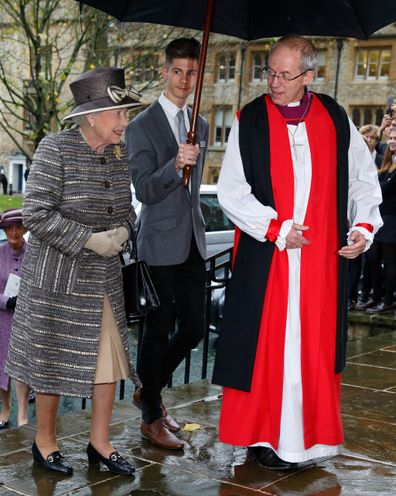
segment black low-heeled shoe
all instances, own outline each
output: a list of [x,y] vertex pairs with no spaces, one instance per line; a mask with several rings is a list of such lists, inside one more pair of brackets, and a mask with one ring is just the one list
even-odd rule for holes
[[73,475],[73,467],[64,461],[64,455],[59,451],[55,451],[49,454],[45,460],[37,446],[35,440],[32,446],[32,450],[33,458],[34,462],[40,465],[46,469],[55,472],[66,475]]
[[0,421],[0,430],[9,428],[9,421]]
[[87,447],[87,451],[88,459],[90,465],[95,464],[99,464],[101,461],[112,473],[124,475],[132,475],[135,471],[135,467],[130,464],[125,458],[116,451],[112,452],[108,458],[103,457],[92,445],[90,442]]

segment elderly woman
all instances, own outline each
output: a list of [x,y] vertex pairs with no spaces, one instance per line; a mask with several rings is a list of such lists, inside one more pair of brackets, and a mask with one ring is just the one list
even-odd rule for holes
[[136,469],[112,447],[109,438],[109,427],[117,381],[130,376],[135,383],[140,383],[130,362],[119,255],[133,227],[136,216],[132,207],[126,149],[120,140],[127,123],[127,109],[138,104],[138,95],[126,86],[123,69],[103,68],[84,73],[70,85],[76,106],[67,119],[74,119],[78,126],[44,138],[35,153],[26,190],[23,221],[30,234],[22,271],[21,285],[15,314],[12,339],[6,369],[10,376],[28,384],[36,391],[37,435],[32,447],[34,461],[49,470],[71,475],[73,470],[59,450],[56,437],[56,417],[60,395],[83,397],[92,397],[92,424],[87,453],[90,464],[104,463],[113,473],[132,474]]
[[[25,252],[25,241],[23,236],[25,232],[22,222],[22,209],[9,209],[0,214],[0,228],[4,230],[8,241],[0,246],[0,396],[2,400],[2,408],[0,414],[0,430],[9,427],[9,420],[11,408],[11,383],[9,377],[5,372],[5,365],[10,342],[12,322],[17,298],[17,289],[12,290],[8,289],[5,295],[5,291],[10,278],[10,274],[17,276],[17,282],[20,275],[22,263]],[[16,392],[18,407],[18,426],[24,425],[28,422],[27,417],[27,409],[29,394],[29,388],[26,384],[16,381]]]

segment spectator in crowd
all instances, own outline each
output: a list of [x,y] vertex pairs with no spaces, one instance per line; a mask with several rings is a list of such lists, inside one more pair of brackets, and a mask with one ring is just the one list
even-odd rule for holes
[[375,304],[370,306],[366,311],[371,314],[385,312],[392,310],[394,306],[394,293],[396,289],[396,127],[389,132],[388,145],[385,154],[382,166],[379,170],[379,179],[383,197],[383,201],[380,207],[381,215],[384,223],[380,230],[376,233],[373,243],[368,253],[372,280],[373,284],[373,300]]
[[[17,283],[13,290],[8,289],[6,295],[4,293],[10,278],[10,274],[17,276],[15,281],[19,280],[22,264],[25,252],[25,241],[23,236],[25,232],[22,222],[22,209],[7,209],[0,216],[0,227],[5,231],[8,241],[0,246],[0,394],[2,401],[2,409],[0,413],[0,430],[9,427],[9,420],[11,409],[11,382],[9,377],[4,370],[10,342],[12,322],[17,298]],[[18,426],[28,423],[27,409],[29,394],[29,387],[20,381],[16,381],[16,395],[18,407],[17,420]]]
[[387,147],[387,143],[389,136],[390,131],[396,126],[396,104],[392,104],[389,111],[385,114],[381,122],[379,130],[379,139],[377,145],[377,150],[380,154],[384,155]]
[[[369,296],[371,289],[371,276],[369,266],[369,262],[367,256],[367,251],[365,253],[354,259],[348,261],[348,310],[357,309],[361,310],[367,308],[367,305],[372,305],[372,301],[369,302]],[[375,164],[378,169],[381,165],[383,160],[383,155],[378,152],[376,148],[379,140],[379,128],[374,125],[364,125],[359,130],[367,144]],[[363,275],[361,283],[361,294],[358,299],[358,286],[363,267]]]
[[359,130],[366,142],[376,166],[379,168],[382,164],[383,159],[384,155],[378,152],[376,148],[379,141],[379,128],[374,125],[363,125]]
[[30,234],[22,270],[21,284],[15,313],[11,343],[6,369],[10,376],[29,384],[36,392],[37,433],[32,448],[34,461],[50,471],[70,476],[74,470],[59,450],[56,434],[56,418],[60,395],[92,398],[92,424],[87,452],[89,464],[97,465],[102,462],[115,474],[132,474],[135,468],[112,447],[109,438],[109,427],[117,381],[129,377],[140,384],[130,361],[119,255],[133,228],[136,216],[132,206],[126,147],[120,141],[126,125],[128,108],[138,105],[137,94],[125,84],[124,70],[114,68],[99,68],[82,74],[70,85],[76,106],[67,119],[72,119],[79,125],[44,138],[36,150],[26,188],[23,221]]
[[0,168],[0,181],[2,185],[4,195],[7,195],[7,191],[8,181],[6,176],[4,167],[2,165]]

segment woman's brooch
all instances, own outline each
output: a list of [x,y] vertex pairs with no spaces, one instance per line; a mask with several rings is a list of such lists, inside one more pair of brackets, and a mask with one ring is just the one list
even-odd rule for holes
[[114,148],[113,152],[114,152],[115,157],[119,160],[121,160],[121,149],[120,145],[115,145]]

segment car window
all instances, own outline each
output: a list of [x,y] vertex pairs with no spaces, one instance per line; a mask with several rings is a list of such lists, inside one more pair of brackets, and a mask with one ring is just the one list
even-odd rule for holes
[[200,196],[201,208],[205,220],[206,226],[206,232],[221,231],[233,230],[234,226],[232,222],[226,216],[219,205],[216,193],[210,194],[204,194],[202,192]]

